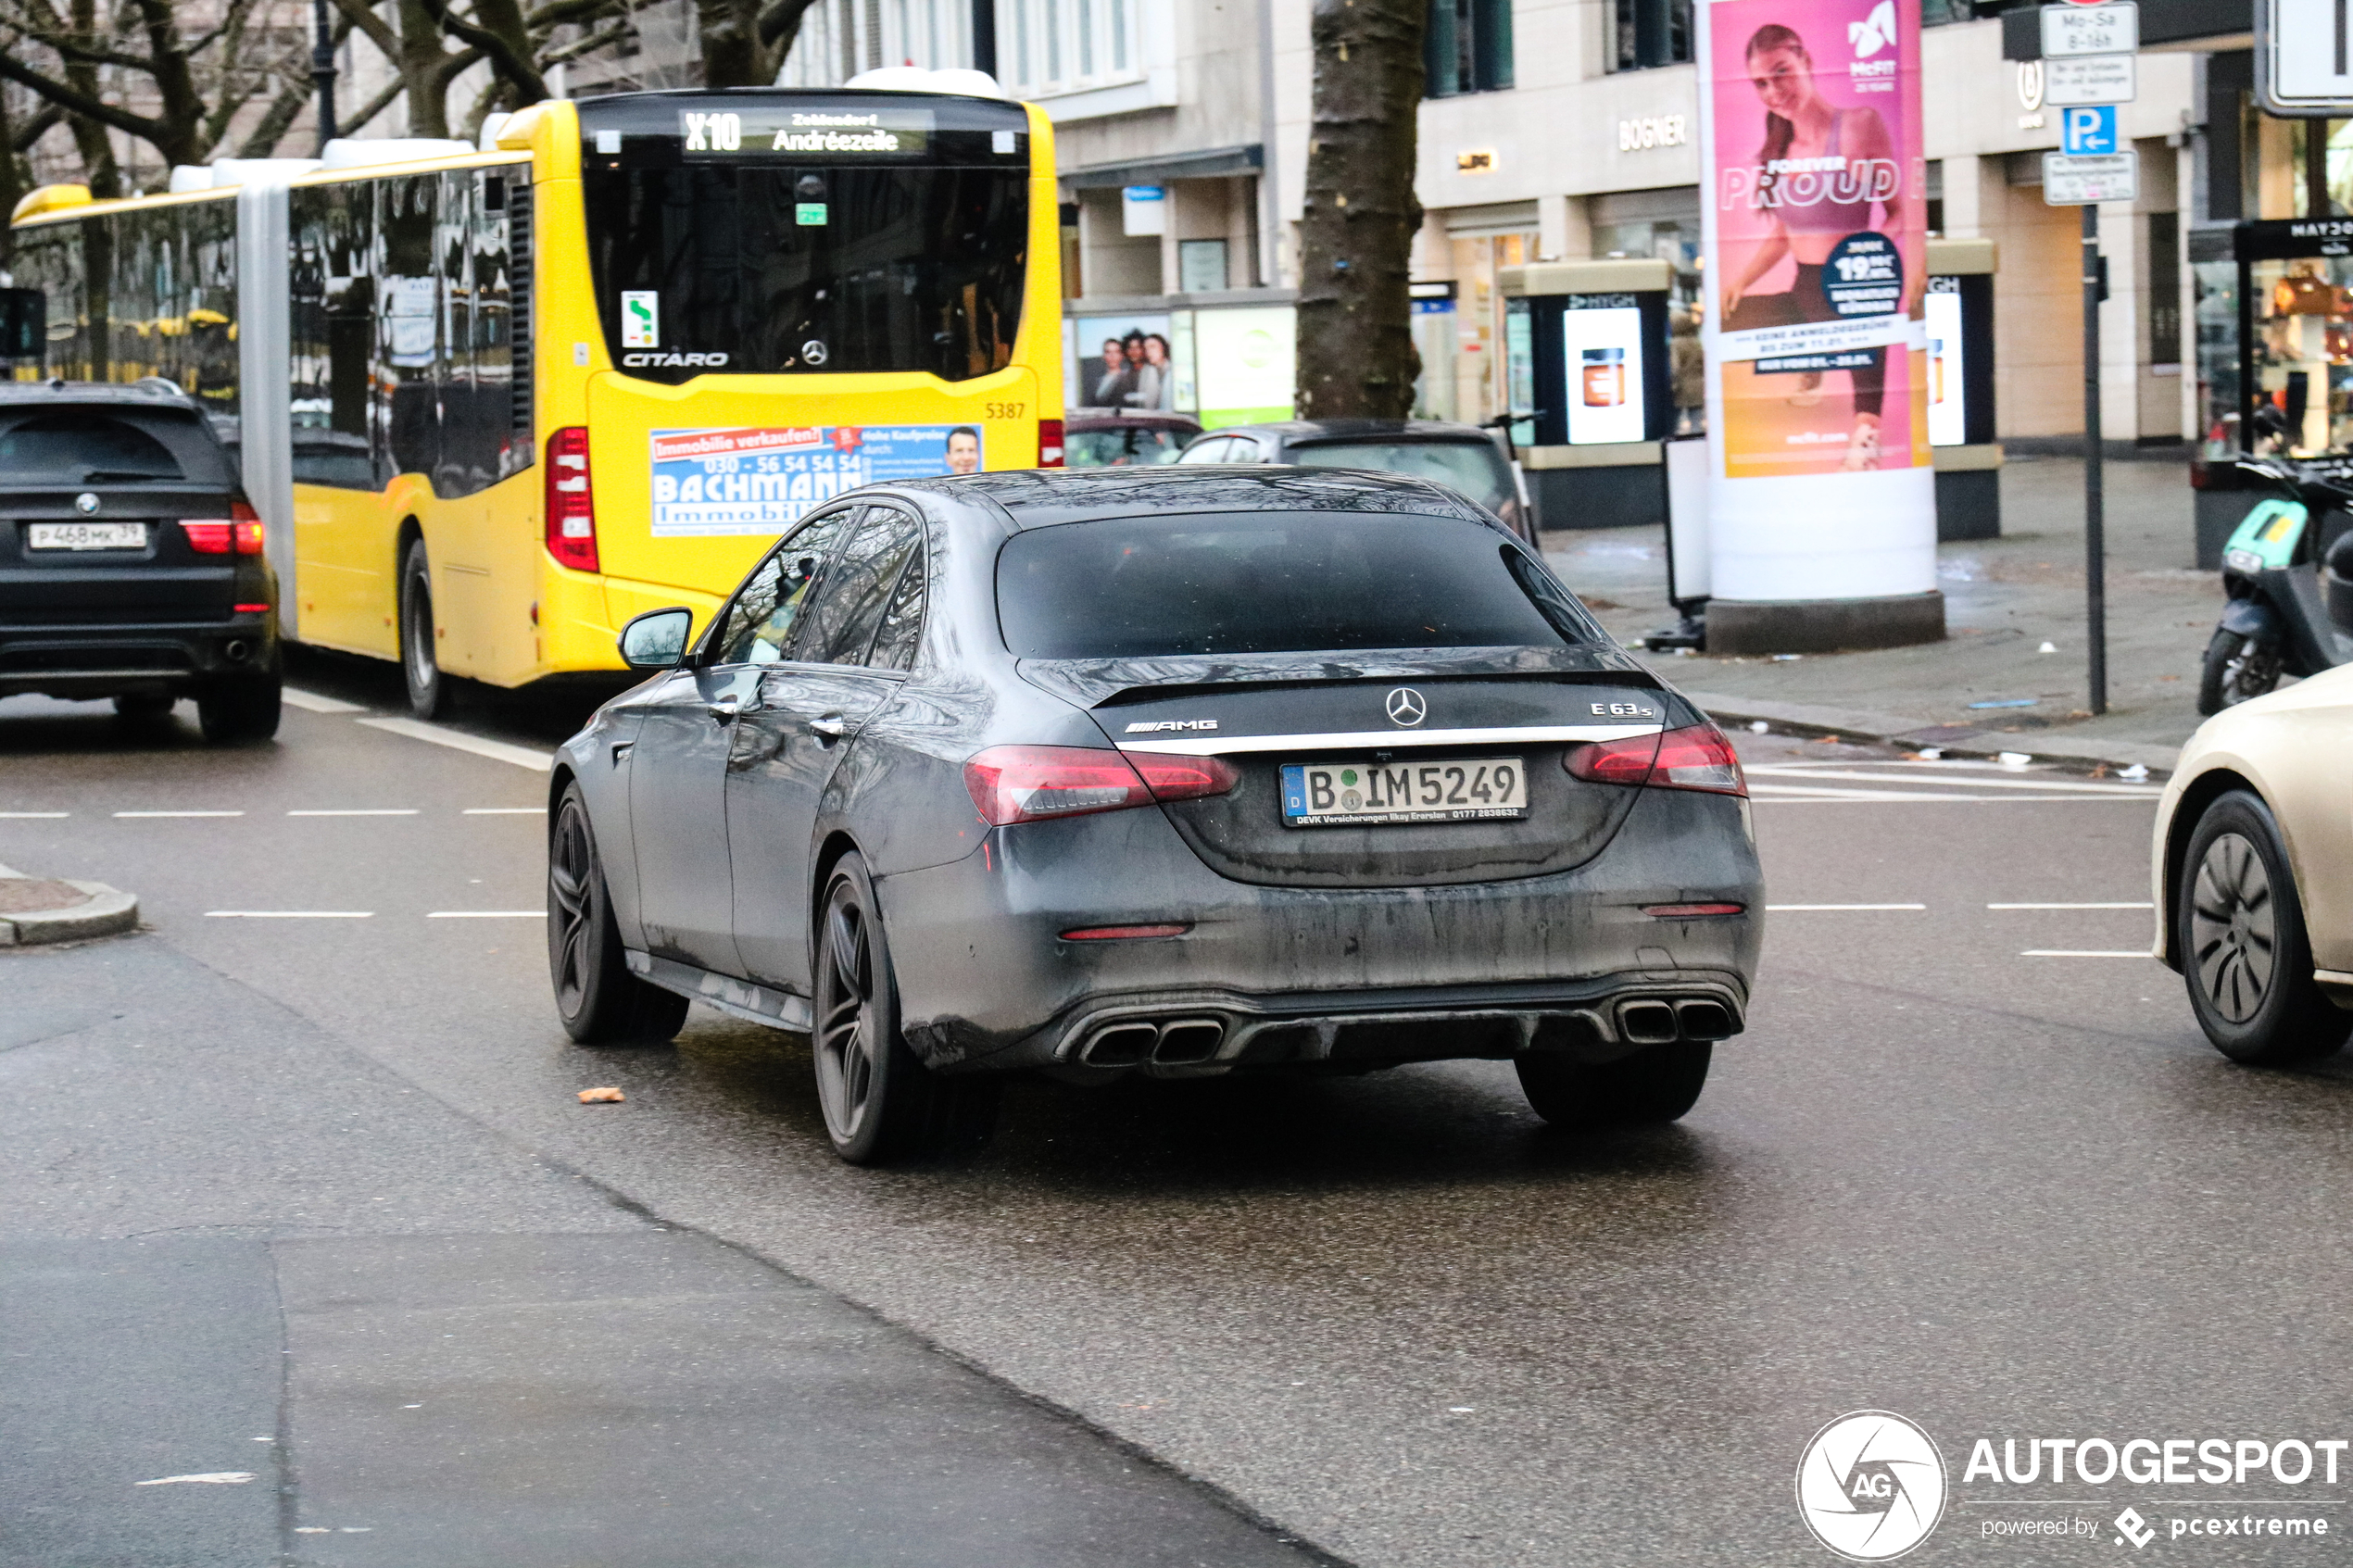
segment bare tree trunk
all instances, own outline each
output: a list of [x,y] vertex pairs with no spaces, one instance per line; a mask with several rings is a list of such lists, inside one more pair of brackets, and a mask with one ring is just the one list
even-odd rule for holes
[[767,86],[774,76],[759,33],[759,0],[696,0],[706,87]]
[[1426,86],[1423,50],[1428,0],[1315,0],[1313,17],[1314,89],[1304,210],[1299,230],[1301,282],[1297,312],[1298,408],[1302,417],[1403,419],[1410,414],[1419,362],[1411,336],[1409,275],[1412,243],[1423,215],[1414,192],[1418,107]]

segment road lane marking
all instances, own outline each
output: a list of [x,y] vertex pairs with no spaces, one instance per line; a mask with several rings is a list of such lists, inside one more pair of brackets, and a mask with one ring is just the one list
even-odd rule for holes
[[2110,901],[2107,902],[2040,902],[1990,903],[1985,907],[1990,910],[2077,910],[2119,909],[2149,910],[2154,909],[2153,903],[2145,901]]
[[477,736],[409,718],[368,718],[356,721],[361,725],[448,747],[544,772],[551,767],[554,754]]
[[53,820],[66,818],[70,814],[63,811],[0,811],[0,820]]
[[546,807],[528,807],[484,808],[464,809],[462,815],[493,815],[523,814],[541,816],[546,814]]
[[546,919],[547,914],[545,909],[526,910],[451,910],[428,912],[426,919]]
[[2022,951],[2020,956],[2032,957],[2070,958],[2152,959],[2153,955],[2146,949],[2123,950],[2030,949]]
[[200,810],[120,810],[111,814],[119,819],[230,818],[241,817],[246,813],[240,809]]
[[1764,907],[1769,911],[1924,911],[1927,906],[1920,903],[1852,903],[1848,904],[1769,904]]
[[372,918],[372,911],[282,910],[206,910],[207,918],[352,920]]
[[293,687],[282,687],[282,700],[287,704],[308,711],[327,714],[356,713],[368,711],[363,706]]
[[1823,786],[1758,784],[1750,784],[1751,797],[1779,802],[1911,802],[1921,801],[1974,802],[2008,799],[2004,797],[1955,794],[1936,794],[1894,790],[1864,790]]
[[287,817],[374,817],[414,816],[419,814],[419,809],[291,809],[286,812]]

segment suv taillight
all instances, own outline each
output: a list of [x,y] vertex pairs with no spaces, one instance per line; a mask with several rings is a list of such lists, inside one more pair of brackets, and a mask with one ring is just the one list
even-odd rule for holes
[[999,825],[1118,809],[1224,794],[1239,782],[1238,769],[1217,758],[1168,756],[1063,746],[999,746],[976,754],[963,767],[968,791],[985,821]]
[[1590,744],[1570,748],[1563,758],[1565,769],[1573,776],[1593,782],[1705,791],[1746,797],[1744,779],[1731,744],[1713,723],[1703,723],[1657,734]]
[[592,572],[599,571],[589,457],[588,431],[584,427],[566,427],[554,431],[547,439],[545,518],[546,543],[548,553],[567,568]]
[[263,553],[265,540],[264,524],[247,502],[233,499],[228,519],[182,519],[180,524],[192,550],[197,553],[255,555]]
[[1061,468],[1064,466],[1064,427],[1063,420],[1040,420],[1038,427],[1039,444],[1038,468]]

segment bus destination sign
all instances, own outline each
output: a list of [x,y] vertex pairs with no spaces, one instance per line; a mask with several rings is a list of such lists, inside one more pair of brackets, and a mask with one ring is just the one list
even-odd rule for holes
[[800,108],[778,106],[714,112],[684,111],[679,115],[683,152],[688,155],[773,155],[777,153],[837,157],[920,155],[925,152],[936,122],[932,110],[908,107]]

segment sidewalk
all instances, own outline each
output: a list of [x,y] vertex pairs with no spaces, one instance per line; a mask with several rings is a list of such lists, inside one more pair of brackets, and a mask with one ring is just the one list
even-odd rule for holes
[[[2111,462],[2106,465],[2109,712],[2095,721],[2087,715],[2082,460],[2014,458],[2002,471],[2004,537],[1939,546],[1939,585],[1947,596],[1947,641],[1934,646],[1789,659],[1642,655],[1714,714],[1977,750],[2020,749],[2042,755],[2166,769],[2200,721],[2195,709],[2200,659],[2223,600],[2218,573],[2193,569],[2192,501],[2184,460]],[[1663,530],[1655,528],[1547,533],[1547,559],[1622,642],[1674,624],[1666,598]],[[2033,699],[2032,708],[1971,709],[1971,703]]]

